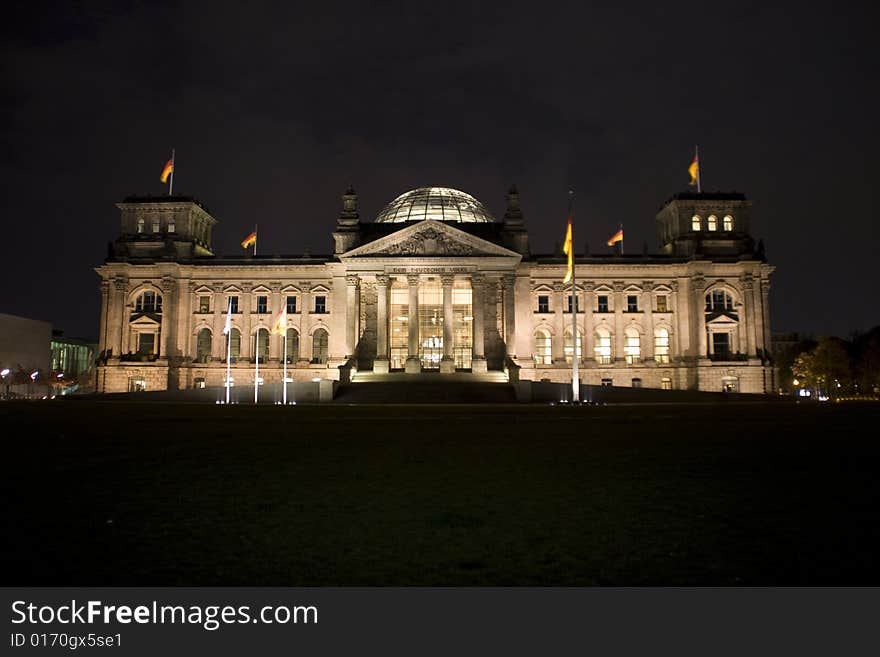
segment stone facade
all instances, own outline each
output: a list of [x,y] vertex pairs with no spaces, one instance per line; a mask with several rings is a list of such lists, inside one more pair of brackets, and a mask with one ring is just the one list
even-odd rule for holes
[[[562,254],[532,255],[516,189],[510,191],[503,221],[494,221],[475,199],[455,190],[427,188],[413,191],[413,206],[425,198],[420,221],[401,221],[406,195],[394,200],[394,222],[360,222],[355,191],[347,190],[334,234],[335,254],[317,257],[215,256],[210,243],[215,220],[195,198],[128,198],[122,205],[122,232],[99,271],[101,282],[99,392],[224,386],[227,352],[232,352],[231,377],[236,385],[253,385],[255,353],[260,350],[260,374],[267,383],[282,381],[284,338],[270,330],[283,307],[287,309],[288,371],[293,380],[338,379],[344,371],[474,373],[498,370],[520,379],[570,381],[573,350],[571,309],[576,309],[580,378],[586,384],[767,393],[776,389],[770,359],[769,278],[773,270],[749,234],[750,204],[741,194],[679,194],[668,201],[657,216],[660,251],[654,255],[576,254],[574,304],[571,285],[562,285],[567,263]],[[463,203],[475,208],[473,221],[432,218],[430,204]],[[228,322],[231,340],[223,334]]]

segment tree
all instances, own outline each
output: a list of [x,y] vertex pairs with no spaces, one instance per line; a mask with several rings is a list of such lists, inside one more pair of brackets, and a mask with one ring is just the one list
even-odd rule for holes
[[798,356],[792,366],[793,375],[804,385],[823,391],[830,396],[836,396],[841,389],[850,390],[852,378],[850,358],[844,343],[840,338],[824,336],[819,341],[815,348]]

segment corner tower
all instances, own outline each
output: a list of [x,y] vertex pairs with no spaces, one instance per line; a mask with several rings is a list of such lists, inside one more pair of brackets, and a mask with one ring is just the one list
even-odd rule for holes
[[146,258],[162,260],[183,260],[203,256],[212,256],[212,230],[217,221],[201,203],[192,196],[129,196],[116,206],[120,209],[120,236],[111,244],[109,256],[113,259]]
[[754,240],[750,234],[751,202],[746,199],[745,195],[737,192],[714,192],[710,193],[679,193],[668,200],[656,216],[660,252],[664,254],[701,257],[751,255],[754,251]]

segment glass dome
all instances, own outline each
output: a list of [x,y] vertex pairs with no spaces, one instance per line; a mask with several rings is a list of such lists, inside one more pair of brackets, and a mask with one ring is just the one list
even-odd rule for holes
[[417,221],[429,219],[442,221],[465,222],[494,222],[494,218],[479,201],[470,195],[455,189],[439,187],[426,187],[412,190],[400,195],[385,207],[374,220],[378,223],[387,223]]

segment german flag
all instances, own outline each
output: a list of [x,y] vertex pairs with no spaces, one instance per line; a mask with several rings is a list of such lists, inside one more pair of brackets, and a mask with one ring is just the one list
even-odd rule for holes
[[244,239],[241,243],[242,248],[246,249],[250,246],[256,244],[257,238],[257,231],[255,230]]
[[563,247],[563,251],[567,256],[567,270],[563,282],[564,283],[571,281],[573,273],[573,256],[572,233],[572,220],[571,213],[569,213],[567,230]]
[[616,243],[623,241],[624,235],[623,229],[621,227],[607,242],[607,246],[612,246]]
[[168,160],[163,169],[161,174],[160,179],[162,183],[166,183],[172,172],[173,174],[174,166],[173,158]]
[[698,155],[696,152],[694,158],[688,169],[688,171],[691,177],[690,186],[698,185],[699,177],[699,168]]

